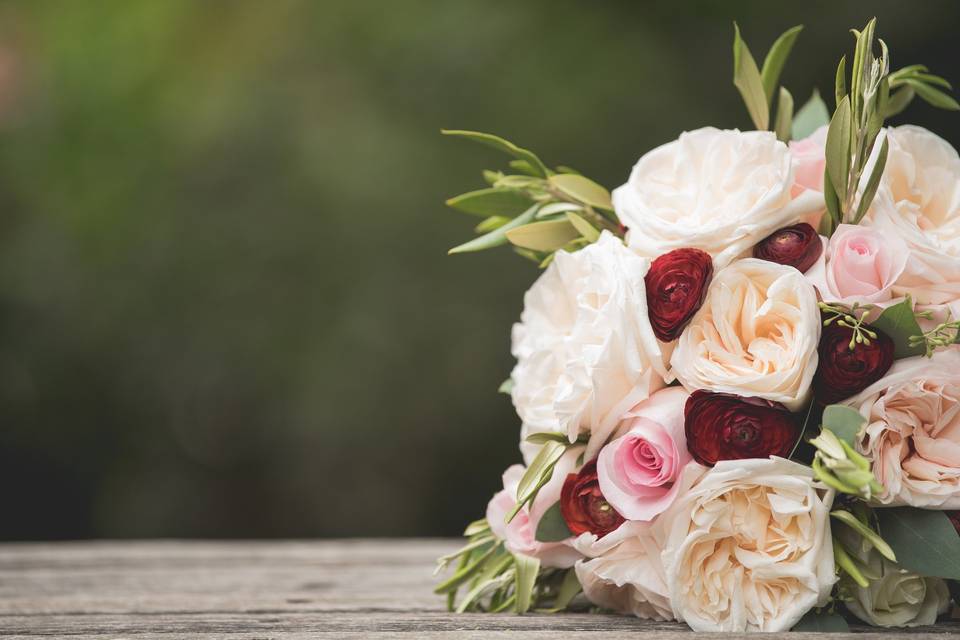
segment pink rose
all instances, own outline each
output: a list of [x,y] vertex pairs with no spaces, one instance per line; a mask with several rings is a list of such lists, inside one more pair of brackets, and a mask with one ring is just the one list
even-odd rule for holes
[[511,552],[539,558],[545,567],[569,568],[583,556],[571,546],[573,540],[549,543],[540,542],[535,539],[536,528],[545,511],[559,500],[564,479],[575,467],[577,458],[584,449],[575,447],[568,450],[557,464],[551,479],[541,488],[532,504],[522,509],[509,524],[505,522],[506,516],[516,504],[517,487],[526,469],[521,465],[512,465],[503,474],[504,489],[494,495],[488,504],[486,518],[494,535],[505,543],[505,547]]
[[693,460],[687,448],[684,427],[684,406],[689,395],[682,387],[672,387],[659,391],[637,405],[623,417],[618,430],[622,435],[605,446],[600,452],[597,467],[600,488],[605,498],[621,515],[630,520],[649,521],[669,507],[676,497],[680,486],[677,481],[682,470]]
[[837,228],[821,258],[806,274],[808,278],[817,288],[826,302],[856,302],[878,304],[893,300],[893,285],[904,271],[909,255],[907,248],[899,238],[890,234],[883,234],[873,228],[856,225],[841,224]]
[[794,196],[807,189],[822,192],[825,166],[825,145],[828,126],[822,126],[808,137],[801,140],[789,142],[789,148],[793,158],[795,182],[793,188]]

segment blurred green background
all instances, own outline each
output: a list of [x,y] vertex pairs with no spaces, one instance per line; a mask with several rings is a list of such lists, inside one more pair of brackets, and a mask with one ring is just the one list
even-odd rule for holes
[[[807,24],[783,79],[801,104],[816,85],[830,96],[836,61],[853,43],[847,32],[876,13],[896,66],[922,62],[952,81],[960,81],[956,44],[960,9],[958,2],[774,2],[352,1],[61,1],[0,2],[0,484],[4,498],[0,539],[165,536],[257,537],[375,535],[453,535],[482,512],[503,468],[517,460],[518,423],[507,398],[494,392],[510,370],[509,331],[537,268],[507,251],[447,258],[444,250],[468,237],[474,220],[443,208],[444,198],[480,185],[480,170],[503,162],[495,152],[439,136],[441,126],[496,132],[539,152],[551,164],[567,163],[611,187],[621,183],[640,154],[690,128],[750,126],[731,79],[731,21],[736,18],[758,58],[781,31],[797,22]],[[960,116],[916,103],[904,117],[960,143]]]

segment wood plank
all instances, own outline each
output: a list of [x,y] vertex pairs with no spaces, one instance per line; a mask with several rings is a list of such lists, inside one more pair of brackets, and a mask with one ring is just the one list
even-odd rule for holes
[[[685,625],[644,621],[627,616],[574,614],[552,615],[452,615],[443,610],[443,599],[432,594],[434,559],[458,546],[458,540],[348,540],[332,541],[204,542],[200,541],[98,542],[0,545],[0,636],[20,638],[69,635],[76,638],[173,638],[187,635],[204,638],[279,638],[334,637],[419,638],[592,637],[625,638],[643,632],[653,639],[689,637]],[[877,632],[866,627],[856,627],[857,637],[941,637],[945,634],[960,634],[960,624],[953,622],[908,633]]]

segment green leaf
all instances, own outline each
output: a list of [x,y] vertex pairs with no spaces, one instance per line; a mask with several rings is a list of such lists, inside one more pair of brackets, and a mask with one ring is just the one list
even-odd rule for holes
[[916,95],[931,105],[938,108],[955,111],[960,109],[960,105],[953,97],[918,80],[911,79],[907,79],[903,82],[915,91]]
[[502,226],[510,222],[511,218],[502,216],[491,216],[482,221],[473,228],[476,233],[486,233]]
[[777,110],[774,128],[778,139],[784,142],[789,142],[792,128],[792,123],[794,103],[792,96],[786,88],[780,87]]
[[498,388],[498,392],[509,395],[511,395],[514,384],[513,378],[508,378],[502,382]]
[[596,242],[599,238],[600,232],[582,217],[572,212],[567,212],[566,216],[571,225],[579,232],[581,236],[589,242]]
[[758,130],[767,130],[769,126],[769,107],[761,76],[754,59],[745,43],[741,37],[738,25],[734,22],[735,36],[733,48],[734,60],[734,84],[740,92],[752,120]]
[[537,177],[541,177],[541,175],[528,161],[516,159],[509,162],[509,166],[520,173],[530,176]]
[[535,535],[536,540],[542,542],[557,542],[568,539],[573,535],[563,517],[560,507],[560,502],[558,501],[548,509],[543,515],[538,525]]
[[797,25],[780,35],[770,48],[764,60],[761,72],[761,79],[768,106],[771,102],[783,68],[799,33],[803,30],[803,25]]
[[449,250],[448,255],[479,251],[502,245],[507,243],[506,232],[511,229],[519,227],[532,221],[537,211],[538,205],[534,205],[525,212],[512,220],[508,223],[484,235]]
[[809,610],[791,630],[794,632],[822,632],[845,633],[849,633],[849,626],[844,618],[840,615],[836,613],[831,613],[825,610]]
[[558,589],[553,608],[548,611],[554,613],[565,610],[573,599],[582,589],[576,574],[576,570],[571,567],[565,574],[562,582]]
[[550,176],[549,181],[553,186],[564,194],[580,202],[596,208],[612,211],[613,207],[610,192],[602,186],[583,176],[575,174],[559,174]]
[[572,174],[581,175],[581,172],[574,168],[564,165],[559,165],[555,168],[557,173],[566,174]]
[[960,579],[960,537],[948,518],[942,511],[926,510],[908,507],[876,508],[880,533],[896,554],[900,566],[923,576]]
[[830,516],[837,520],[844,523],[873,545],[879,553],[892,562],[896,562],[897,558],[895,553],[888,543],[875,532],[856,518],[850,511],[841,510],[831,512]]
[[845,441],[852,446],[855,445],[857,436],[862,426],[866,423],[866,419],[856,410],[847,406],[834,404],[827,406],[824,410],[821,422],[823,427],[829,430],[840,439]]
[[851,102],[851,110],[854,120],[859,122],[863,107],[862,103],[863,91],[863,81],[870,68],[870,63],[873,57],[872,49],[876,22],[876,18],[872,18],[861,32],[855,32],[857,38],[851,75],[851,88],[850,92]]
[[537,173],[541,177],[547,177],[550,173],[541,160],[532,152],[495,135],[479,132],[463,130],[441,130],[441,134],[467,139],[504,152],[518,159],[526,161]]
[[516,571],[515,578],[516,608],[517,613],[522,614],[526,612],[530,609],[532,598],[532,594],[540,568],[540,560],[536,558],[531,557],[520,554],[514,554]]
[[870,326],[880,330],[894,341],[894,359],[900,359],[915,356],[925,355],[926,351],[924,344],[920,343],[913,346],[910,345],[910,337],[922,335],[922,331],[916,319],[913,309],[913,302],[908,296],[905,300],[895,305],[886,308],[875,321],[871,322]]
[[891,95],[885,106],[883,114],[884,118],[889,118],[899,114],[910,104],[915,95],[914,89],[904,86]]
[[561,443],[554,441],[546,441],[542,447],[528,467],[518,484],[517,493],[517,502],[515,506],[507,516],[505,521],[510,522],[524,505],[533,499],[539,490],[551,477],[556,464],[566,451],[568,443]]
[[796,113],[793,118],[792,129],[792,139],[802,139],[811,135],[822,126],[828,125],[830,121],[830,115],[827,107],[817,91],[815,89],[811,97]]
[[540,219],[552,216],[558,216],[570,211],[576,212],[581,211],[585,208],[577,203],[561,202],[552,202],[542,206],[538,212],[536,218]]
[[442,594],[457,590],[463,584],[483,568],[488,559],[500,548],[501,544],[497,543],[490,545],[489,549],[485,549],[479,557],[463,567],[457,570],[451,577],[434,588],[434,593],[438,594]]
[[837,107],[847,94],[846,85],[846,57],[844,54],[841,58],[837,68],[835,80],[835,104]]
[[446,200],[446,205],[463,212],[484,216],[502,216],[513,217],[527,210],[533,204],[530,198],[522,192],[511,189],[492,187],[465,193]]
[[876,194],[886,163],[889,149],[888,139],[885,135],[878,157],[859,202],[854,219],[854,224],[859,224],[868,211]]
[[825,169],[824,176],[824,196],[827,215],[822,216],[819,233],[828,237],[830,237],[837,226],[840,222],[841,215],[839,199],[835,189],[832,184],[829,171]]
[[825,149],[826,167],[833,186],[841,202],[845,201],[850,162],[851,118],[851,107],[849,97],[844,97],[834,114],[829,125]]
[[537,251],[554,251],[562,247],[571,240],[580,237],[579,233],[567,219],[560,219],[530,223],[507,231],[506,235],[509,242],[517,246]]
[[536,445],[540,445],[544,444],[548,441],[554,441],[566,445],[569,441],[567,434],[560,432],[538,432],[529,435],[525,438],[525,442],[531,443]]

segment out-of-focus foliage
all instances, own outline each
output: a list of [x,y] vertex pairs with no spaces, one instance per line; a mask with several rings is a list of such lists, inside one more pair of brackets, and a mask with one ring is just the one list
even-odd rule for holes
[[[751,125],[730,82],[732,19],[760,51],[788,26],[805,23],[783,78],[802,104],[815,86],[830,97],[837,59],[851,44],[846,28],[877,14],[898,68],[920,60],[953,82],[960,81],[955,48],[960,6],[953,2],[865,3],[674,2],[271,0],[204,2],[189,0],[48,1],[0,2],[0,475],[5,499],[0,537],[175,536],[452,535],[481,512],[504,467],[517,460],[518,421],[497,386],[510,373],[509,330],[537,268],[507,251],[447,258],[446,250],[468,236],[470,221],[445,209],[444,199],[472,188],[496,153],[439,136],[440,127],[493,131],[537,151],[547,163],[569,163],[610,188],[622,182],[641,153],[691,127]],[[958,144],[960,123],[956,117],[918,102],[894,120],[927,125]]]

